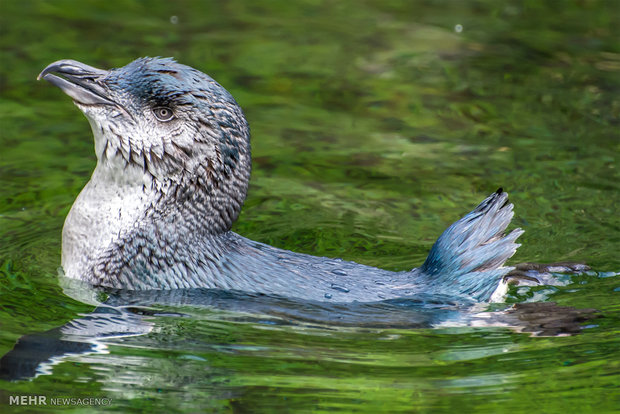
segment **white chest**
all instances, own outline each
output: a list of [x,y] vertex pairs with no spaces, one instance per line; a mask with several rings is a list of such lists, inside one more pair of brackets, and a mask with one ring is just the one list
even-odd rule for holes
[[151,183],[149,178],[141,169],[134,166],[125,167],[105,165],[98,165],[90,180],[80,193],[73,205],[64,223],[62,245],[62,265],[67,277],[80,279],[92,263],[101,254],[114,242],[141,222],[149,205],[150,187]]

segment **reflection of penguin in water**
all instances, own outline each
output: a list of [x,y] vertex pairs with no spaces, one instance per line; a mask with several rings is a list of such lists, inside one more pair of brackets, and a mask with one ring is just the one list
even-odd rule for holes
[[[571,335],[579,333],[584,322],[597,317],[596,310],[558,306],[553,303],[530,303],[516,304],[505,310],[488,313],[480,304],[464,301],[451,301],[438,295],[421,295],[413,299],[395,299],[369,303],[336,303],[295,300],[270,296],[199,288],[195,289],[137,291],[123,291],[106,290],[108,297],[105,304],[89,314],[73,320],[61,327],[44,332],[26,335],[20,338],[12,350],[0,358],[0,379],[11,380],[27,379],[52,373],[54,365],[61,363],[68,357],[75,361],[89,360],[88,354],[108,354],[108,343],[122,346],[128,337],[145,335],[157,330],[158,324],[173,317],[187,317],[204,318],[203,309],[209,309],[207,325],[214,319],[216,324],[220,318],[227,322],[237,321],[259,325],[266,324],[272,329],[277,325],[290,325],[320,329],[322,325],[330,332],[336,327],[405,329],[464,326],[487,327],[505,327],[539,336]],[[156,343],[161,336],[163,349],[170,342],[169,334],[156,334],[150,339]],[[170,304],[185,312],[196,312],[195,316],[171,312]],[[92,288],[80,289],[78,282],[73,288],[86,295],[93,292]],[[187,344],[187,352],[191,353],[193,344]],[[73,291],[71,296],[80,296]],[[158,311],[163,305],[165,310]]]
[[249,240],[230,231],[245,198],[251,169],[249,129],[241,109],[226,90],[205,74],[169,59],[143,58],[118,69],[103,71],[72,60],[57,61],[48,66],[39,76],[62,88],[87,116],[93,129],[98,163],[89,182],[81,192],[68,215],[63,231],[63,268],[67,277],[83,280],[93,285],[132,290],[214,288],[330,302],[374,301],[421,294],[436,294],[487,302],[503,276],[512,269],[502,266],[515,252],[520,229],[504,234],[513,214],[507,195],[500,189],[485,200],[473,211],[447,229],[433,247],[426,261],[421,267],[408,272],[391,272],[355,263],[294,253]]

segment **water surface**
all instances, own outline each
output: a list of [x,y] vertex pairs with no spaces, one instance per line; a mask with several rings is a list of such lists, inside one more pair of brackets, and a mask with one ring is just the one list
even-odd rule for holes
[[[10,395],[33,395],[112,398],[111,405],[97,407],[107,411],[199,412],[359,411],[366,412],[611,412],[620,408],[620,278],[620,176],[618,172],[620,96],[620,12],[615,2],[380,1],[350,2],[143,2],[123,0],[105,2],[39,1],[3,2],[0,8],[1,45],[0,88],[0,356],[8,352],[23,335],[39,335],[91,312],[94,307],[65,295],[58,283],[61,223],[96,163],[88,123],[65,95],[52,86],[34,81],[40,70],[55,59],[70,58],[104,68],[122,66],[139,56],[172,56],[213,76],[238,99],[252,127],[254,166],[249,197],[234,230],[247,237],[298,252],[342,258],[392,270],[406,270],[420,265],[438,235],[500,185],[509,192],[516,212],[513,226],[526,229],[512,262],[585,261],[593,272],[565,279],[565,286],[512,289],[508,302],[555,302],[557,306],[597,310],[595,319],[584,318],[577,336],[536,336],[501,327],[424,328],[399,305],[378,309],[323,309],[300,303],[278,303],[271,306],[237,297],[231,306],[159,305],[133,325],[136,335],[110,337],[93,346],[100,352],[66,357],[31,381],[0,382],[0,404],[7,404]],[[33,407],[9,407],[16,411],[33,411]],[[76,407],[45,407],[50,411]]]

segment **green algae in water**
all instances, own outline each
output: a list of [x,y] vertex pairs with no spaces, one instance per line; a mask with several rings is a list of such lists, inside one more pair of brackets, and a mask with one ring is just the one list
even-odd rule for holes
[[[619,154],[620,17],[614,2],[375,2],[115,2],[29,1],[2,3],[0,134],[0,353],[5,354],[20,336],[54,328],[93,308],[65,296],[57,282],[62,224],[67,211],[95,165],[89,124],[61,93],[34,80],[41,69],[54,60],[70,57],[100,67],[122,66],[139,56],[172,56],[213,76],[233,94],[244,109],[252,128],[254,165],[250,193],[235,230],[246,237],[300,252],[343,258],[394,270],[406,270],[421,264],[439,233],[500,185],[508,191],[515,206],[514,226],[525,228],[521,247],[512,261],[586,261],[597,273],[573,278],[572,283],[544,295],[559,305],[598,309],[600,314],[580,336],[538,339],[500,328],[421,330],[293,326],[241,321],[219,311],[174,308],[167,311],[190,314],[191,318],[153,316],[156,330],[145,336],[108,341],[108,354],[71,358],[31,382],[0,382],[0,404],[6,404],[9,395],[108,396],[114,401],[107,411],[214,411],[521,412],[611,412],[618,409],[619,362],[618,276],[595,277],[620,271]],[[543,288],[513,292],[515,300],[529,299]]]

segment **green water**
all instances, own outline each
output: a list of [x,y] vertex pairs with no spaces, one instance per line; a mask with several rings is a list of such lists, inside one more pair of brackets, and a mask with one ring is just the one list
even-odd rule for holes
[[[90,129],[84,117],[59,90],[34,78],[50,62],[66,57],[104,68],[122,66],[139,56],[172,56],[213,76],[234,95],[244,109],[252,129],[254,166],[249,196],[235,230],[246,237],[295,251],[346,259],[393,270],[407,270],[422,263],[436,236],[500,185],[509,192],[516,211],[513,225],[527,230],[512,262],[585,261],[594,269],[589,275],[575,276],[567,286],[512,290],[510,301],[542,298],[568,307],[598,309],[599,315],[578,336],[534,337],[505,328],[402,329],[272,324],[210,308],[168,307],[191,317],[157,316],[151,319],[154,329],[147,335],[106,341],[108,354],[69,357],[34,381],[0,382],[1,408],[18,411],[225,412],[620,412],[620,245],[620,8],[616,1],[454,1],[247,2],[19,1],[0,2],[0,149],[0,356],[9,351],[21,336],[55,328],[94,308],[65,296],[57,281],[63,218],[95,165]],[[111,398],[111,405],[95,407],[8,407],[9,395],[32,395]]]

